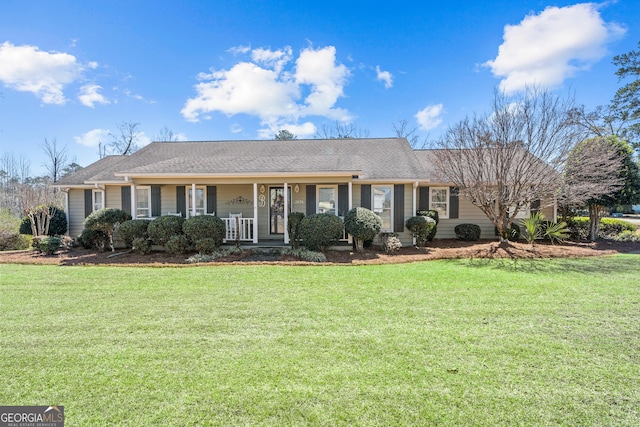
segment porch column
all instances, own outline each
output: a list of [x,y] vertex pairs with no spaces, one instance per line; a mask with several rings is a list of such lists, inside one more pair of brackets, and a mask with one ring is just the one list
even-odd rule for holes
[[352,183],[350,180],[348,183],[348,210],[354,209],[353,208],[353,194]]
[[196,184],[192,182],[191,191],[191,217],[195,217],[196,215]]
[[258,243],[258,184],[254,182],[253,187],[253,197],[254,201],[253,206],[254,204],[253,213],[253,243],[256,244]]
[[106,186],[101,187],[102,190],[101,195],[101,199],[102,207],[105,208],[106,208]]
[[[413,185],[412,198],[412,216],[416,215],[417,209],[417,190],[419,186],[419,182],[415,182]],[[416,243],[416,239],[417,238],[413,237],[413,244],[415,247]]]
[[288,189],[288,185],[285,181],[284,186],[284,243],[289,245],[288,224],[288,210],[289,204]]
[[133,219],[136,219],[137,217],[136,195],[136,186],[132,181],[131,183],[131,214]]

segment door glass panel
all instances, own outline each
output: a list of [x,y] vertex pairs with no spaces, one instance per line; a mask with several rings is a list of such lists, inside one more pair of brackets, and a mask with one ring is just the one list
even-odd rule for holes
[[[285,234],[284,208],[284,187],[272,187],[269,189],[270,199],[270,234]],[[289,203],[288,212],[291,212],[291,199],[290,188],[288,196]]]
[[327,213],[337,215],[337,202],[336,204],[337,197],[336,192],[337,194],[336,188],[332,187],[327,187],[323,188],[321,187],[318,191],[318,213]]

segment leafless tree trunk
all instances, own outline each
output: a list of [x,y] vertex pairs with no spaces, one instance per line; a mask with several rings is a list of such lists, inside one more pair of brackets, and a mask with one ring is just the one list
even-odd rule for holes
[[178,135],[175,134],[171,129],[166,126],[164,126],[160,131],[154,138],[155,141],[164,142],[171,142],[178,141]]
[[112,139],[108,146],[108,152],[112,154],[121,155],[129,155],[136,151],[139,148],[137,144],[139,137],[139,132],[138,128],[140,124],[139,123],[123,122],[118,125],[118,132],[109,134]]
[[524,94],[514,97],[508,97],[496,90],[490,113],[465,119],[449,129],[436,144],[438,149],[433,151],[433,162],[441,176],[442,182],[451,183],[460,189],[460,194],[468,199],[484,213],[496,227],[502,241],[518,213],[539,201],[541,209],[554,204],[556,195],[562,184],[562,169],[570,149],[585,136],[584,129],[576,124],[571,118],[570,112],[575,108],[573,98],[561,99],[544,90],[529,87]]
[[421,149],[426,148],[428,136],[424,139],[421,145],[419,141],[418,131],[418,127],[409,128],[409,122],[403,119],[397,123],[393,123],[393,129],[396,134],[397,138],[406,138],[407,140],[413,148],[419,148]]
[[46,138],[42,147],[47,157],[47,161],[44,165],[53,183],[56,183],[61,177],[63,169],[68,165],[68,153],[66,145],[61,148],[58,147],[57,140],[54,138],[51,143]]
[[323,125],[316,135],[317,138],[324,139],[339,139],[362,138],[367,138],[369,135],[369,131],[364,129],[359,128],[353,123],[344,124],[336,121],[333,127],[327,125]]

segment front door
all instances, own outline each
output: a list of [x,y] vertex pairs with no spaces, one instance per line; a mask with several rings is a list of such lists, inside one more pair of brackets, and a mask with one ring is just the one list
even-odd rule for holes
[[[284,235],[285,231],[284,204],[284,187],[270,187],[269,191],[270,209],[269,207],[270,215],[270,234],[275,235]],[[291,191],[289,188],[288,195],[288,202],[289,200],[288,212],[291,212]]]

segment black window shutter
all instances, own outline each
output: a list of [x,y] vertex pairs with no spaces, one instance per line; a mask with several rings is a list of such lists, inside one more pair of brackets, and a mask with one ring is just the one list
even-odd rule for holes
[[85,189],[84,192],[84,204],[85,218],[91,214],[93,210],[93,203],[92,190],[90,189]]
[[395,184],[394,187],[394,205],[393,212],[394,232],[404,232],[404,197],[405,189],[403,184]]
[[215,186],[207,186],[206,188],[207,196],[206,194],[207,200],[207,204],[206,202],[207,209],[207,213],[210,214],[216,213],[217,209],[217,187]]
[[186,217],[186,203],[185,186],[177,186],[176,189],[176,211],[180,213],[181,213],[182,217]]
[[371,209],[371,185],[361,185],[361,207],[368,208],[366,209]]
[[418,210],[428,210],[429,208],[429,187],[421,187],[420,186],[419,191]]
[[131,215],[131,187],[129,186],[124,186],[122,187],[121,188],[121,202],[122,210]]
[[306,215],[308,216],[316,213],[316,185],[306,185]]
[[151,185],[151,217],[157,217],[161,216],[161,187]]
[[540,207],[541,203],[540,199],[536,199],[531,205],[530,213],[533,214],[537,213],[540,211]]
[[459,189],[456,187],[450,187],[449,191],[450,195],[449,200],[449,218],[455,219],[459,217]]
[[349,208],[348,191],[348,185],[338,185],[338,216],[343,216],[347,213]]

